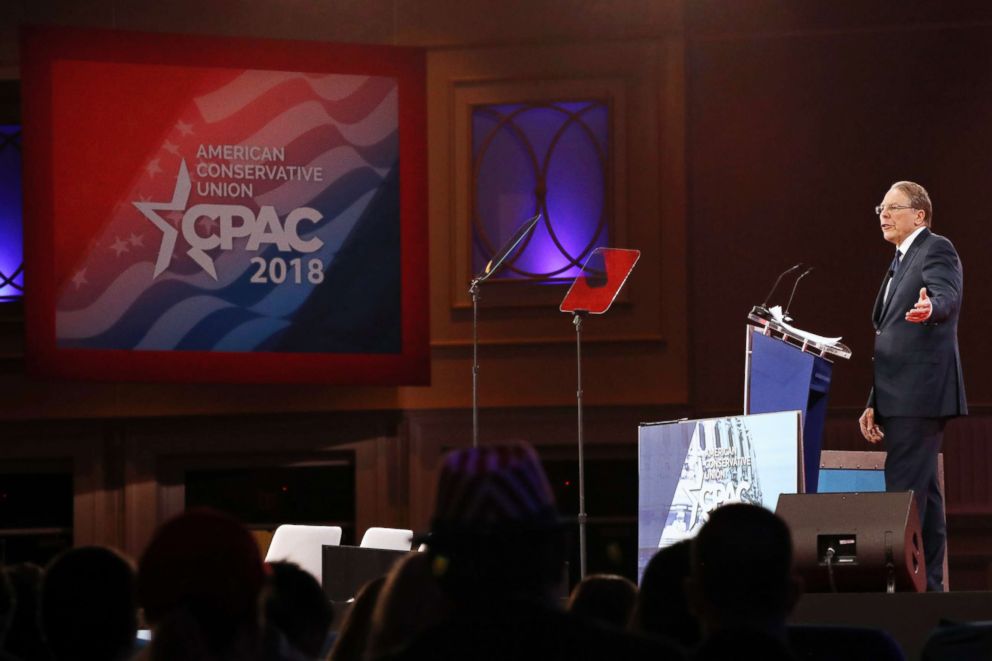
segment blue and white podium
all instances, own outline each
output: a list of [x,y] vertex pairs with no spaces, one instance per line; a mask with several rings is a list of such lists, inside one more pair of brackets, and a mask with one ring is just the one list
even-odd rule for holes
[[812,493],[817,491],[821,449],[832,370],[831,358],[848,359],[852,352],[840,342],[803,332],[773,318],[767,318],[751,313],[747,329],[744,413],[751,414],[798,410],[802,413],[802,436],[805,492]]

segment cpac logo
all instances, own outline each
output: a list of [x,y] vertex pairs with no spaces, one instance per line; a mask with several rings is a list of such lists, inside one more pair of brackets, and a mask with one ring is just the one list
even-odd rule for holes
[[[180,225],[183,237],[190,246],[186,253],[211,276],[216,280],[217,275],[213,260],[205,252],[218,247],[223,250],[232,250],[234,239],[247,237],[246,250],[257,251],[264,244],[275,244],[281,252],[297,251],[303,253],[311,253],[323,247],[323,241],[317,237],[304,240],[299,235],[300,221],[318,222],[323,216],[313,208],[301,207],[290,212],[282,224],[272,206],[261,206],[257,216],[247,207],[240,205],[198,204],[186,210],[191,187],[187,165],[183,159],[180,166],[171,202],[133,202],[134,206],[163,233],[153,275],[157,277],[170,266],[179,230],[157,213],[161,211],[184,212]],[[197,232],[196,223],[201,217],[218,221],[218,234],[201,235]]]

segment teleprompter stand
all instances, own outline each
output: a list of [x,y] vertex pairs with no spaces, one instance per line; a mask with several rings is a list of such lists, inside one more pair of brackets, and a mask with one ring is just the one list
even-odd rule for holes
[[472,387],[472,446],[477,448],[479,435],[478,416],[478,375],[479,371],[478,354],[478,317],[479,285],[495,274],[517,248],[531,233],[542,216],[538,213],[521,224],[511,237],[486,265],[482,271],[472,279],[469,289],[473,306],[473,322],[472,326],[473,342]]
[[629,276],[640,256],[640,250],[597,248],[586,261],[582,272],[573,283],[559,307],[562,312],[572,313],[576,336],[577,382],[577,432],[579,488],[579,504],[578,517],[580,552],[580,576],[585,579],[587,567],[586,532],[587,514],[585,504],[583,398],[581,363],[581,338],[583,319],[588,315],[600,315],[608,311],[620,290]]

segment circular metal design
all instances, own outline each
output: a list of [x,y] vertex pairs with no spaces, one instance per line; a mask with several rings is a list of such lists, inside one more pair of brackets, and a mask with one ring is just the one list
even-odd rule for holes
[[[565,265],[545,272],[530,271],[516,264],[526,252],[535,236],[533,232],[512,258],[503,266],[520,278],[549,281],[573,268],[580,268],[597,244],[597,240],[606,228],[611,196],[608,174],[608,154],[585,117],[591,110],[609,109],[606,102],[598,100],[588,102],[576,112],[556,103],[519,104],[512,112],[504,114],[495,106],[479,106],[474,111],[496,120],[494,128],[484,135],[473,158],[472,197],[472,224],[474,241],[486,260],[491,257],[496,250],[486,229],[488,225],[479,206],[479,192],[481,170],[487,154],[495,139],[508,131],[524,150],[525,159],[533,174],[534,213],[541,212],[543,224],[552,243],[563,259]],[[555,228],[555,220],[548,209],[549,172],[556,149],[562,144],[563,136],[572,127],[578,127],[593,147],[599,170],[602,193],[601,208],[588,240],[575,255],[565,247]],[[521,125],[519,121],[525,113],[549,110],[562,115],[562,121],[553,134],[543,156],[539,157],[533,139]]]

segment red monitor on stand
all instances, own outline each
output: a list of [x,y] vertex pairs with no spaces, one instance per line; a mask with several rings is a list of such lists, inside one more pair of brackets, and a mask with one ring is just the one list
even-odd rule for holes
[[596,248],[583,266],[583,271],[575,280],[567,293],[560,306],[562,312],[593,314],[603,314],[608,310],[631,273],[641,254],[639,250],[608,248]]
[[640,256],[640,250],[605,248],[597,248],[586,261],[582,272],[573,283],[559,307],[561,311],[573,314],[573,324],[576,330],[577,366],[577,394],[579,511],[578,515],[580,558],[580,576],[584,579],[586,575],[586,524],[587,516],[585,503],[583,420],[581,361],[581,339],[582,319],[587,314],[603,314],[610,308],[618,293],[628,278]]

